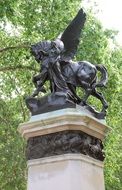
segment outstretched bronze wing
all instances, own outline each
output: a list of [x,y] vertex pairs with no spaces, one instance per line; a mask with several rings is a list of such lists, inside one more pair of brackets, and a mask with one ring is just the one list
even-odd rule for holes
[[60,41],[63,41],[65,49],[65,51],[63,55],[62,56],[62,60],[67,61],[71,60],[75,55],[77,51],[78,45],[80,40],[80,36],[82,29],[83,29],[86,18],[86,15],[83,10],[84,9],[80,9],[78,13],[72,21],[65,30],[62,35],[60,39],[62,40]]

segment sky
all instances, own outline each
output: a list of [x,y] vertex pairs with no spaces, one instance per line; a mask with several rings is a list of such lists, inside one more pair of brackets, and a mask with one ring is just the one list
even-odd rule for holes
[[122,17],[122,0],[95,0],[97,1],[91,0],[84,0],[83,6],[87,8],[91,6],[92,4],[94,8],[95,7],[94,4],[95,1],[97,5],[96,8],[97,9],[99,9],[99,13],[98,11],[97,16],[101,21],[104,27],[110,29],[114,29],[118,31],[119,31],[117,38],[118,43],[121,45],[122,45],[122,19],[121,21]]
[[[122,0],[83,0],[82,2],[82,6],[87,9],[88,8],[90,8],[92,6],[94,9],[95,14],[97,12],[96,16],[99,18],[105,28],[117,30],[119,32],[117,37],[116,38],[118,43],[122,46],[122,14]],[[18,34],[17,33],[16,29],[14,30],[13,26],[8,23],[6,30],[10,33]],[[99,12],[97,11],[98,9],[99,11]]]

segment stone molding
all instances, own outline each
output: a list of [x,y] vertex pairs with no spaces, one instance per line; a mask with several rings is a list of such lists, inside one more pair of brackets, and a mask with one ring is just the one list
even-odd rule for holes
[[108,128],[103,121],[104,120],[99,120],[93,117],[88,113],[83,110],[76,109],[70,108],[66,108],[68,109],[64,109],[47,113],[38,115],[36,116],[32,116],[30,121],[19,125],[19,131],[22,135],[24,137],[27,139],[31,137],[39,136],[68,130],[78,130],[83,131],[83,132],[102,140],[104,139],[106,135],[106,130],[107,132]]
[[58,155],[49,157],[36,159],[30,160],[27,161],[27,164],[28,168],[31,167],[38,166],[50,163],[53,163],[51,164],[58,162],[64,161],[68,161],[72,160],[77,161],[81,160],[82,161],[96,166],[102,168],[104,168],[104,162],[97,160],[86,155],[80,154],[64,154],[62,155]]

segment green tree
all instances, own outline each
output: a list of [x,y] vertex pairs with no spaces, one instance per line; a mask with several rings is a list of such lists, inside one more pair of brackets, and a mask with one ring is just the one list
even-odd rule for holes
[[[30,54],[29,49],[25,49],[24,47],[45,39],[52,39],[59,35],[59,32],[62,32],[70,21],[74,16],[79,8],[80,1],[66,0],[68,1],[58,0],[48,0],[48,4],[46,0],[4,0],[0,5],[0,13],[1,29],[0,34],[1,44],[1,48],[18,46],[18,48],[8,49],[8,51],[1,51],[0,68],[0,137],[0,154],[1,152],[0,161],[0,188],[3,190],[26,190],[26,182],[27,174],[26,174],[25,147],[26,142],[21,138],[17,131],[18,124],[28,120],[29,114],[24,102],[24,98],[32,93],[34,87],[31,80],[33,75],[38,72],[38,65],[34,59]],[[100,22],[96,19],[92,13],[88,13],[87,20],[82,36],[77,57],[78,60],[87,60],[95,64],[103,64],[107,67],[109,74],[108,88],[103,92],[109,104],[107,119],[107,124],[111,126],[112,130],[106,139],[105,144],[106,159],[105,166],[105,172],[106,190],[122,190],[122,153],[121,149],[122,145],[121,133],[122,135],[121,122],[121,95],[122,89],[120,85],[122,84],[121,77],[121,73],[122,49],[115,43],[113,38],[116,34],[112,31],[104,30]],[[110,39],[114,45],[114,49],[111,49],[110,44]],[[90,99],[91,102],[95,103],[94,99]],[[99,101],[97,106],[100,106]],[[10,31],[7,30],[11,27]]]

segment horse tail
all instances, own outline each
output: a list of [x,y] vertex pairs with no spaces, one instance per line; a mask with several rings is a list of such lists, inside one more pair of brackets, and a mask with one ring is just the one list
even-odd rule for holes
[[101,76],[100,81],[95,84],[95,87],[106,87],[106,84],[108,80],[108,76],[107,69],[102,65],[95,65],[97,70],[101,72]]

